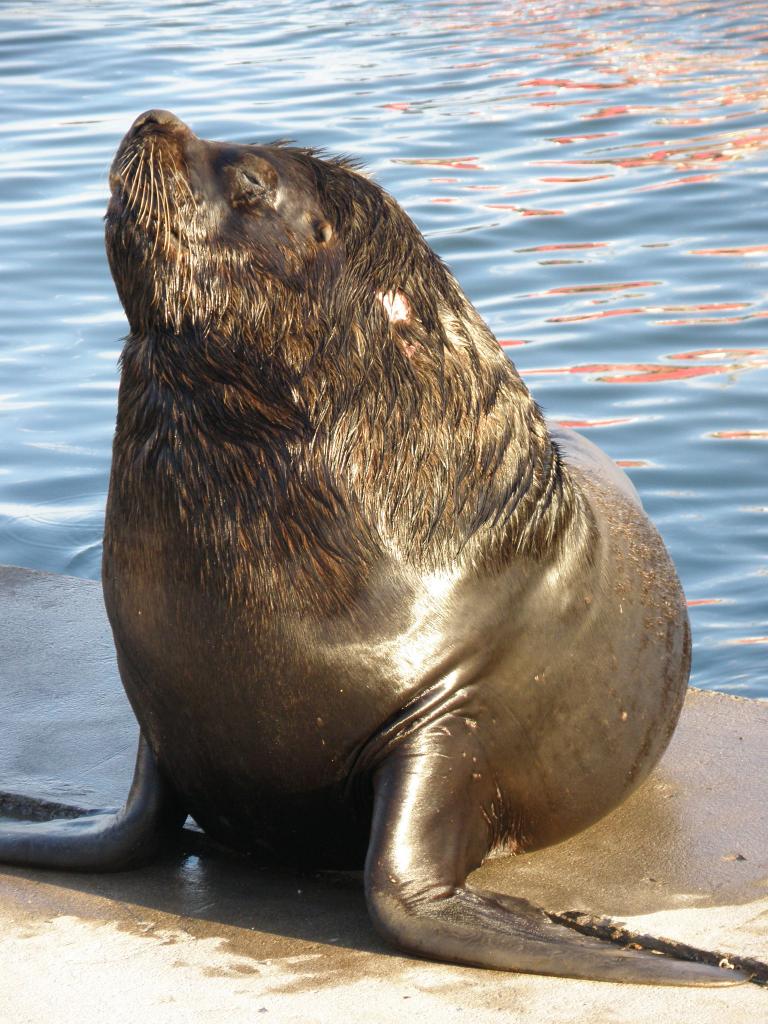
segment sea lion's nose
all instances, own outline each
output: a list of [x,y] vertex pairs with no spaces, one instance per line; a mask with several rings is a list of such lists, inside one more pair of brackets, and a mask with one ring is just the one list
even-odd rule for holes
[[151,109],[139,115],[134,122],[130,130],[130,134],[137,134],[143,129],[157,126],[169,129],[182,131],[191,134],[191,131],[186,124],[170,111],[162,109]]

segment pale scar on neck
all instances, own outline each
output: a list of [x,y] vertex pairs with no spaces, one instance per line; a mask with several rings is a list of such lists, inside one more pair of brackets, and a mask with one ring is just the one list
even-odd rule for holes
[[391,291],[386,293],[378,292],[376,295],[376,299],[381,302],[390,321],[394,323],[401,322],[408,323],[411,318],[411,311],[408,301],[401,291]]

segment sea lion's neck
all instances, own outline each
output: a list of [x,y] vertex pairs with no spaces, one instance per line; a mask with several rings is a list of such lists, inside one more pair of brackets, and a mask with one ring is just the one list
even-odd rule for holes
[[259,352],[258,345],[248,345],[240,339],[229,340],[212,333],[169,334],[129,335],[121,357],[122,370],[118,422],[119,433],[123,414],[132,417],[131,427],[144,435],[153,428],[196,431],[236,438],[258,438],[263,432],[272,433],[277,430],[300,430],[308,426],[296,398],[296,386],[290,371]]
[[267,557],[293,557],[307,536],[324,538],[314,570],[332,577],[344,569],[358,574],[382,556],[437,568],[466,559],[485,568],[504,565],[517,556],[547,558],[568,532],[578,498],[541,415],[516,372],[497,347],[478,358],[468,345],[449,340],[440,355],[439,373],[426,372],[431,364],[404,374],[393,373],[391,365],[364,352],[333,372],[321,361],[301,379],[287,376],[285,367],[260,366],[212,338],[130,337],[124,351],[110,500],[126,504],[134,517],[167,523],[174,530],[183,521],[207,555],[236,577],[232,554],[255,564]]
[[[105,562],[113,573],[134,572],[138,563],[147,570],[212,586],[234,600],[285,598],[300,607],[302,595],[310,606],[331,582],[338,601],[377,558],[376,542],[362,522],[350,529],[353,497],[338,490],[329,474],[321,472],[312,456],[311,426],[295,397],[295,389],[238,353],[229,354],[216,338],[203,339],[194,347],[188,338],[132,336],[124,348],[105,535]],[[277,585],[281,574],[291,579],[291,585]],[[113,521],[121,523],[120,531],[112,531]]]
[[387,438],[387,428],[374,426],[382,404],[382,393],[370,398],[372,443],[356,446],[355,463],[346,459],[352,479],[360,482],[360,493],[369,497],[369,511],[381,533],[394,538],[398,549],[434,568],[459,560],[500,568],[517,557],[546,559],[557,550],[570,528],[579,498],[540,412],[506,359],[495,382],[477,387],[472,373],[446,372],[438,397],[426,390],[415,401],[417,411],[398,432]]

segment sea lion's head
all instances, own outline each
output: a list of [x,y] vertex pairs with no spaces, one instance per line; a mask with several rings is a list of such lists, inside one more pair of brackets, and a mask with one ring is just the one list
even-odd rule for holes
[[270,358],[283,353],[296,370],[334,340],[357,349],[369,338],[394,340],[397,353],[408,361],[425,354],[427,337],[442,341],[446,316],[467,304],[449,273],[399,206],[349,160],[324,158],[314,151],[284,144],[248,145],[203,140],[171,112],[153,109],[139,116],[119,146],[110,173],[111,197],[106,218],[107,250],[113,275],[134,335],[156,335],[237,337]]
[[258,146],[206,141],[197,137],[185,123],[166,110],[151,110],[138,117],[120,145],[110,171],[111,198],[107,213],[107,249],[112,272],[133,331],[142,333],[163,328],[179,331],[192,325],[219,329],[234,317],[244,317],[262,305],[271,282],[290,288],[300,288],[321,253],[334,243],[334,230],[322,207],[310,160],[281,146]]

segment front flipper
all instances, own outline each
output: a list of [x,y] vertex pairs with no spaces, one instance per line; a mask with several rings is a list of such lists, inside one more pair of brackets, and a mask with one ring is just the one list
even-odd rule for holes
[[495,784],[478,742],[469,739],[465,721],[451,714],[406,739],[388,753],[374,774],[374,814],[365,871],[366,896],[371,914],[379,932],[400,948],[420,956],[494,969],[606,981],[693,986],[726,986],[748,981],[744,973],[622,948],[553,923],[544,911],[525,900],[469,888],[466,884],[467,873],[479,866],[493,845],[495,816],[500,808],[494,806]]
[[157,853],[164,838],[181,827],[186,816],[159,770],[149,746],[141,735],[132,784],[126,804],[120,810],[88,812],[76,817],[62,817],[44,821],[0,819],[0,863],[78,871],[115,871],[136,866],[153,858]]

